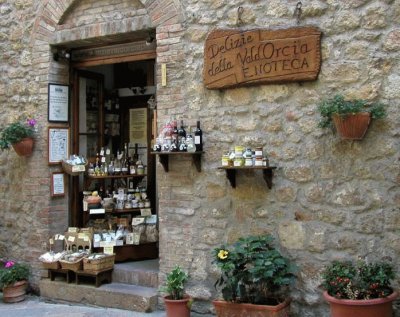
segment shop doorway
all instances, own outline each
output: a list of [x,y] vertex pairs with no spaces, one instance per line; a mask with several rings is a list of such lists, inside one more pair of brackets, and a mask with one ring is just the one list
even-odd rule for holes
[[[157,207],[155,158],[151,154],[151,142],[155,133],[155,98],[156,94],[155,71],[155,49],[153,52],[137,53],[132,55],[116,56],[91,57],[71,63],[73,98],[71,128],[73,153],[78,153],[89,159],[89,175],[74,177],[71,186],[70,225],[77,227],[91,227],[97,232],[113,232],[117,235],[124,232],[124,238],[117,241],[114,249],[117,261],[123,261],[158,257],[156,234],[143,241],[141,223],[137,228],[132,225],[132,219],[144,215],[154,215],[148,218],[156,231],[157,225]],[[106,204],[96,206],[88,202],[86,197],[96,191]],[[102,251],[98,240],[94,242],[95,251]]]

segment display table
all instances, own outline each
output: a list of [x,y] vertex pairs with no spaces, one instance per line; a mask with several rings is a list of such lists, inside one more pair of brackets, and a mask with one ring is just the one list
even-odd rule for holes
[[95,272],[87,271],[77,271],[76,274],[76,284],[80,284],[81,281],[92,280],[94,280],[95,284],[95,287],[98,287],[104,283],[111,283],[112,281],[112,274],[113,268],[110,268]]

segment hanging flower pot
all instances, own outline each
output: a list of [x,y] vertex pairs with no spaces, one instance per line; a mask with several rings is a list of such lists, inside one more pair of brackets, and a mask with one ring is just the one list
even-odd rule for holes
[[332,119],[334,123],[336,130],[342,139],[355,140],[362,140],[367,130],[371,120],[371,114],[367,112],[360,112],[360,113],[341,115],[336,114],[332,115]]
[[23,138],[21,141],[16,143],[12,144],[12,146],[16,153],[20,156],[27,156],[31,155],[33,150],[34,140],[33,138]]
[[8,303],[13,303],[23,301],[25,298],[27,285],[27,281],[25,280],[21,280],[23,281],[18,281],[13,284],[3,287],[3,302]]

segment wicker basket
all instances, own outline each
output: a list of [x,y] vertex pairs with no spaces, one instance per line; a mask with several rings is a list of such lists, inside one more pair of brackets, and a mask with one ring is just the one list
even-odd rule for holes
[[66,260],[60,260],[61,268],[63,269],[70,270],[74,272],[76,272],[80,270],[82,270],[83,259],[82,258],[75,262],[64,261]]
[[83,261],[83,269],[84,271],[97,272],[107,269],[109,269],[113,268],[115,259],[115,254],[111,255],[108,255],[104,257],[97,259],[92,259],[84,258]]
[[70,175],[73,176],[77,176],[85,172],[88,166],[88,162],[84,165],[71,165],[64,161],[62,161],[62,167],[64,171],[65,172]]
[[59,269],[61,266],[59,261],[51,262],[46,262],[42,261],[41,263],[42,263],[43,268],[48,269]]

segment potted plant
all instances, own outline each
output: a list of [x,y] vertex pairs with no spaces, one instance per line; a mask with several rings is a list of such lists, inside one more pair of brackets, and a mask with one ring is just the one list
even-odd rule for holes
[[30,273],[29,266],[24,263],[18,263],[14,261],[0,261],[0,287],[3,292],[3,301],[9,303],[17,302],[22,301],[25,299],[26,290]]
[[224,300],[214,300],[213,303],[218,317],[245,316],[250,317],[254,316],[277,317],[284,317],[289,316],[290,304],[290,300],[287,296],[288,286],[294,281],[295,277],[296,267],[276,249],[273,245],[274,238],[270,235],[256,236],[243,237],[233,244],[228,246],[222,245],[221,247],[214,249],[214,262],[220,269],[222,274],[215,284],[216,289],[221,288],[222,294]]
[[371,118],[378,119],[385,117],[386,115],[385,105],[381,103],[368,103],[367,101],[359,99],[347,100],[341,95],[335,95],[333,98],[324,100],[319,104],[318,109],[322,117],[321,121],[319,123],[319,127],[329,127],[333,123],[337,131],[342,139],[360,140],[364,137],[370,122]]
[[21,156],[28,156],[32,153],[34,141],[33,138],[37,121],[30,117],[26,119],[20,119],[11,123],[4,128],[0,132],[0,149],[3,150],[9,149],[11,145],[17,154]]
[[360,260],[356,263],[349,261],[334,261],[326,267],[322,274],[325,291],[323,295],[330,305],[332,317],[362,316],[363,317],[392,317],[392,302],[397,298],[398,293],[392,289],[390,284],[395,276],[392,266],[388,262],[370,263]]
[[164,298],[166,310],[167,317],[189,317],[192,300],[190,296],[184,293],[184,286],[188,279],[188,274],[182,270],[181,266],[175,266],[173,270],[167,274],[165,284],[161,290],[168,294]]

